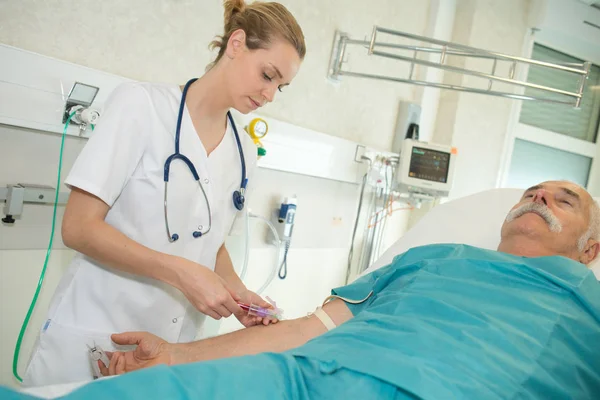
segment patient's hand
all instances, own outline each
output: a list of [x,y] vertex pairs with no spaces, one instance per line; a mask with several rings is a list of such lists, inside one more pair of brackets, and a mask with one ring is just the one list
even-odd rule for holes
[[110,360],[110,365],[107,369],[101,361],[98,362],[101,372],[104,376],[115,375],[119,375],[128,372],[161,364],[172,364],[171,352],[169,343],[156,336],[146,332],[125,332],[127,333],[113,334],[111,337],[114,343],[121,345],[137,345],[136,350],[125,352],[106,352]]

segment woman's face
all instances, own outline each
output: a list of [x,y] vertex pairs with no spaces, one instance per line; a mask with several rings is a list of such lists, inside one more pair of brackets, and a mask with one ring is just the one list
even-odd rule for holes
[[254,111],[268,102],[273,101],[277,92],[283,90],[293,79],[297,74],[301,61],[294,47],[285,40],[274,40],[267,49],[249,50],[245,44],[245,34],[241,29],[231,35],[225,55],[228,59],[227,72],[228,90],[232,100],[232,107],[244,114]]

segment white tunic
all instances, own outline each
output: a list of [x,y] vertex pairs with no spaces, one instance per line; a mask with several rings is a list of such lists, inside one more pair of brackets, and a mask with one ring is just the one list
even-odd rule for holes
[[[183,115],[180,138],[180,150],[195,166],[210,203],[212,215],[212,228],[208,234],[196,239],[191,234],[196,230],[205,231],[208,225],[208,213],[203,195],[187,166],[181,161],[172,161],[168,192],[169,223],[171,232],[179,235],[179,241],[170,244],[166,231],[163,206],[165,161],[174,151],[174,141],[181,91],[178,86],[142,83],[126,83],[117,88],[109,98],[100,121],[66,180],[66,185],[79,188],[98,197],[111,207],[105,221],[136,242],[154,250],[183,257],[214,270],[217,253],[239,212],[232,203],[232,193],[239,189],[241,180],[241,162],[236,140],[229,122],[223,139],[209,157],[195,130],[186,106]],[[91,380],[91,368],[86,345],[99,345],[105,350],[115,349],[109,337],[112,333],[127,331],[148,331],[170,342],[186,342],[194,340],[206,317],[195,309],[177,289],[159,281],[122,272],[105,266],[78,252],[58,286],[50,305],[46,322],[42,328],[24,378],[25,384],[33,386]],[[247,178],[251,187],[257,158],[255,145],[240,126],[238,130],[244,151]]]

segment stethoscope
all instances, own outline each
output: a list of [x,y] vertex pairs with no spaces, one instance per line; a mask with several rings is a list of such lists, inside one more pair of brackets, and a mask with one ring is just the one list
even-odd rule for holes
[[[192,237],[197,238],[207,234],[211,230],[212,224],[212,218],[209,200],[202,185],[198,174],[192,162],[180,152],[179,144],[181,123],[185,104],[185,100],[188,89],[191,84],[197,80],[197,77],[188,81],[184,87],[180,104],[175,137],[175,152],[166,159],[164,167],[164,180],[165,184],[164,197],[164,207],[165,221],[169,243],[179,240],[179,236],[176,232],[172,234],[169,228],[168,217],[167,200],[169,173],[172,160],[179,159],[186,163],[202,192],[207,206],[208,216],[208,228],[203,233],[201,224],[198,230],[193,232]],[[233,204],[237,210],[242,210],[244,206],[245,200],[244,196],[247,184],[245,160],[241,143],[235,123],[229,110],[227,116],[232,126],[237,144],[240,157],[242,174],[240,186],[240,189],[233,192]]]

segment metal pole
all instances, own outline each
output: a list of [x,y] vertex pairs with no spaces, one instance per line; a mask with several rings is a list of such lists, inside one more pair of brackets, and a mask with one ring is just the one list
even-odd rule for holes
[[492,56],[496,58],[543,66],[574,73],[585,75],[584,64],[580,64],[581,69],[573,68],[564,65],[551,63],[503,54],[496,52],[484,50],[464,45],[459,44],[411,34],[378,27],[374,28],[379,32],[380,32],[412,39],[419,41],[435,44],[442,46],[446,46],[454,48],[461,49],[478,54],[482,54]]
[[531,100],[540,101],[557,104],[564,104],[574,106],[574,102],[556,100],[548,98],[533,96],[529,96],[510,93],[491,91],[439,83],[421,81],[417,80],[413,80],[369,74],[359,73],[340,70],[340,75],[355,77],[359,77],[396,82],[401,83],[406,83],[452,90],[468,92],[472,93],[492,95],[496,96],[521,100]]
[[376,41],[377,32],[377,28],[376,25],[373,29],[371,40],[369,47],[368,53],[369,55],[373,54],[374,48]]
[[409,75],[409,79],[412,79],[412,77],[414,70],[415,63],[414,60],[416,60],[417,55],[417,51],[415,51],[413,57],[413,62],[411,62],[411,65]]
[[583,64],[586,71],[586,75],[580,77],[580,83],[578,91],[579,96],[576,101],[575,108],[579,108],[580,106],[583,95],[585,89],[585,85],[589,75],[588,75],[591,68],[591,62],[587,62]]
[[[442,65],[424,60],[419,60],[420,64],[433,67],[470,75],[494,80],[506,83],[542,90],[575,98],[580,97],[580,95],[570,92],[558,89],[556,89],[512,79],[499,77],[476,71],[472,71],[461,68],[448,65]],[[410,58],[398,55],[378,51],[374,51],[373,54],[384,57],[410,62]]]
[[[491,75],[495,75],[496,68],[497,64],[497,59],[494,60],[494,61]],[[488,89],[489,92],[491,90],[493,81],[491,80],[489,80]]]

